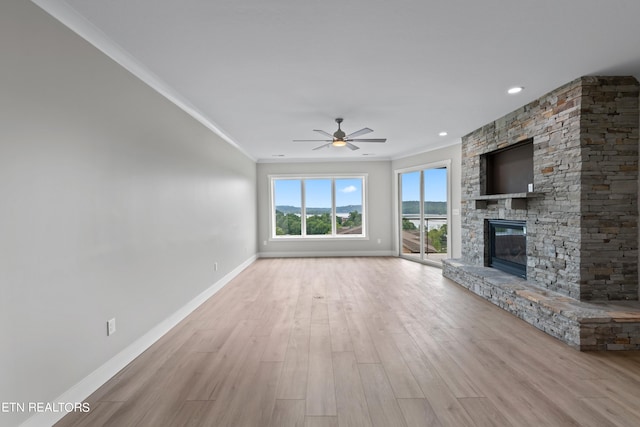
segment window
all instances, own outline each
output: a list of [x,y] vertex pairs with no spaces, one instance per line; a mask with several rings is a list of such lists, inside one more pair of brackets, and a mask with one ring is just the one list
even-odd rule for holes
[[275,176],[270,177],[271,182],[272,222],[272,238],[296,237],[311,238],[342,238],[365,237],[365,186],[366,176],[323,176],[293,177]]
[[276,211],[275,221],[276,220],[275,235],[301,235],[301,222],[299,214],[302,205],[301,192],[301,180],[277,180],[273,182],[275,199],[275,206],[279,207]]

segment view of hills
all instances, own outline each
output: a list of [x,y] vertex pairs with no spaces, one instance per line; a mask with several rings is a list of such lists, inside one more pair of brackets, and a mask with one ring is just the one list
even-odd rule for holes
[[[428,215],[446,215],[447,211],[447,202],[435,201],[426,201],[424,204],[424,212]],[[402,204],[402,211],[406,214],[419,214],[420,205],[419,201],[404,201]],[[355,211],[362,213],[362,205],[348,205],[336,207],[336,213],[349,213]],[[286,214],[291,213],[300,214],[302,208],[288,205],[276,205],[276,210]],[[317,215],[331,212],[331,208],[317,208],[311,207],[306,209],[308,215]]]
[[[362,205],[347,205],[345,206],[340,206],[336,207],[336,213],[349,213],[355,211],[361,214],[362,210]],[[276,211],[279,211],[285,214],[292,213],[297,214],[301,214],[301,209],[302,208],[288,205],[276,205]],[[331,213],[331,208],[321,208],[307,207],[306,211],[308,215],[315,215],[327,213]]]
[[[424,201],[424,211],[426,215],[447,215],[447,202],[439,201]],[[420,201],[402,201],[402,212],[405,214],[419,214],[420,205]]]

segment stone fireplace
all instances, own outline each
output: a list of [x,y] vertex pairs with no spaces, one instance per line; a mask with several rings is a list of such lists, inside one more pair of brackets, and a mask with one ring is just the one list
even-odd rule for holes
[[[581,77],[551,92],[531,103],[463,137],[462,142],[462,259],[445,261],[443,274],[549,333],[582,350],[607,349],[640,349],[640,313],[638,299],[638,172],[639,85],[633,77]],[[495,270],[495,244],[526,242],[524,275],[504,268]],[[498,243],[492,226],[502,224],[522,224],[527,239],[514,239],[513,232],[501,229]]]

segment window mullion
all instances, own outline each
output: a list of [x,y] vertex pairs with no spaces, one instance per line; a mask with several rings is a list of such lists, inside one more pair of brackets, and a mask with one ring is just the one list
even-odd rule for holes
[[301,236],[304,237],[306,236],[306,180],[302,179],[301,182]]
[[269,181],[270,198],[271,206],[270,218],[271,222],[271,238],[275,238],[277,234],[276,233],[276,210],[275,187],[275,179],[271,178]]
[[420,259],[424,260],[425,256],[425,252],[426,234],[425,230],[426,224],[425,220],[424,203],[425,205],[424,196],[424,190],[425,186],[424,179],[424,172],[422,169],[420,172],[420,204],[419,208],[420,218]]
[[363,176],[361,179],[361,186],[362,192],[360,204],[361,204],[361,225],[362,229],[361,231],[363,235],[366,234],[365,231],[367,229],[366,222],[368,213],[366,211],[366,192],[368,191],[366,186],[365,179]]
[[332,236],[335,237],[337,233],[336,224],[337,217],[335,216],[337,215],[336,210],[336,189],[335,178],[331,178],[332,186],[332,202],[331,200],[332,208],[331,220],[332,224]]

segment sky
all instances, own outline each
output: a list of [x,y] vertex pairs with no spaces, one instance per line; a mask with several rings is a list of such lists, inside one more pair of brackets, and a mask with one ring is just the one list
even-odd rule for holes
[[[447,201],[447,187],[446,183],[447,175],[447,168],[439,168],[437,169],[428,169],[424,171],[425,183],[425,201]],[[420,201],[420,171],[406,173],[401,175],[402,183],[402,201]]]
[[[331,179],[307,179],[305,182],[306,206],[309,208],[320,207],[331,207]],[[358,178],[346,178],[344,179],[336,179],[336,206],[357,205],[362,205],[362,179]],[[301,206],[301,180],[295,180],[275,180],[275,206],[288,205],[297,207]]]

